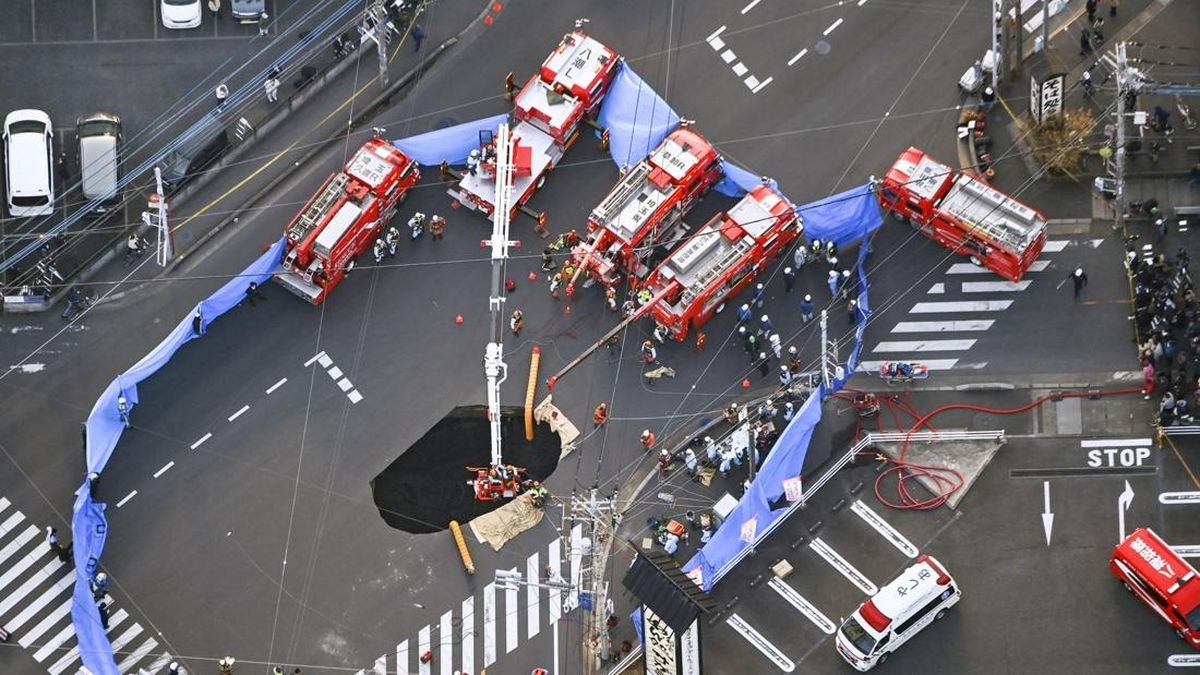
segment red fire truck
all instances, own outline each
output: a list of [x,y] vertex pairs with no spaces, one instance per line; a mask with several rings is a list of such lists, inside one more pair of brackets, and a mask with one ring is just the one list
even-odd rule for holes
[[900,221],[911,223],[913,227],[958,254],[969,256],[972,262],[992,270],[1009,281],[1019,281],[1043,249],[1046,238],[1046,219],[1042,214],[991,187],[982,179],[968,172],[954,169],[933,159],[921,150],[911,147],[902,153],[878,186],[877,195],[882,207]]
[[1115,549],[1109,561],[1110,570],[1126,589],[1140,599],[1171,626],[1180,638],[1196,649],[1200,649],[1200,577],[1192,566],[1149,528],[1139,528],[1130,533]]
[[732,297],[745,288],[782,251],[801,234],[803,227],[792,205],[779,193],[767,184],[756,187],[726,213],[719,214],[693,234],[687,241],[672,252],[646,279],[645,285],[655,297],[663,297],[650,308],[654,318],[676,340],[683,341],[691,328],[699,328]]
[[[598,41],[577,30],[564,36],[557,48],[547,57],[540,69],[514,97],[512,137],[514,141],[513,156],[513,194],[511,218],[543,186],[548,175],[580,135],[580,123],[596,113],[619,67],[620,59],[615,52]],[[447,192],[464,206],[490,215],[494,211],[495,185],[495,166],[491,156],[495,152],[486,133],[481,140],[481,155],[477,166],[453,174],[458,180]]]
[[286,229],[287,244],[283,262],[273,277],[286,288],[315,305],[320,304],[353,266],[355,259],[369,247],[392,217],[408,191],[421,177],[415,162],[386,140],[373,138],[357,151],[342,171],[332,174]]
[[642,280],[650,271],[645,263],[656,246],[667,246],[682,239],[686,232],[683,216],[721,177],[721,157],[707,140],[691,129],[681,126],[666,137],[651,154],[626,171],[614,188],[590,214],[588,222],[589,236],[573,250],[573,264],[576,269],[568,283],[568,293],[572,292],[575,280],[588,273],[608,286],[617,285],[623,272]]

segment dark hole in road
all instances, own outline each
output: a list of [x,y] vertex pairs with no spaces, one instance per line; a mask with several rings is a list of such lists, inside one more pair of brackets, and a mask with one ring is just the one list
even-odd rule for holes
[[[508,500],[486,502],[475,500],[473,487],[467,483],[475,476],[465,468],[469,466],[487,466],[490,461],[490,429],[484,406],[456,407],[371,481],[374,502],[385,522],[393,528],[416,534],[439,532],[447,528],[450,520],[457,520],[461,525],[502,505]],[[505,463],[527,468],[527,478],[543,481],[557,466],[561,445],[559,436],[545,423],[536,424],[534,441],[525,441],[523,407],[501,407],[502,449]]]

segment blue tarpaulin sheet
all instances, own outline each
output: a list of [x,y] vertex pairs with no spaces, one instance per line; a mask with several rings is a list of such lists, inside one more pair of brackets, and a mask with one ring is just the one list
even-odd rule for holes
[[472,149],[480,148],[480,131],[490,131],[494,133],[499,125],[507,122],[509,115],[505,113],[393,141],[394,145],[419,164],[428,166],[439,165],[444,159],[451,165],[463,165]]
[[[743,196],[752,189],[762,183],[762,177],[726,160],[722,162],[723,178],[716,184],[715,189],[719,193],[728,197],[737,198]],[[773,179],[769,179],[767,184],[778,190],[778,185]]]
[[869,183],[862,186],[833,195],[801,207],[799,212],[804,222],[806,235],[809,240],[820,239],[824,241],[833,240],[839,247],[843,247],[861,238],[867,237],[870,233],[879,228],[883,220],[878,204]]
[[648,155],[679,122],[680,118],[670,106],[626,64],[622,64],[602,103],[598,119],[599,124],[609,131],[611,156],[618,167],[635,164]]
[[[111,457],[124,428],[117,404],[117,396],[124,393],[130,412],[138,403],[137,385],[164,367],[183,345],[205,333],[209,324],[242,301],[251,282],[265,283],[281,259],[285,241],[282,237],[242,272],[194,307],[160,343],[139,361],[112,381],[96,402],[85,424],[87,473],[101,473]],[[76,577],[71,612],[83,664],[94,675],[119,675],[113,656],[112,648],[100,623],[100,617],[90,589],[90,582],[99,562],[106,538],[107,524],[104,514],[105,505],[92,501],[88,481],[79,488],[73,509],[72,531]],[[194,316],[198,310],[202,318],[199,336],[193,329]]]

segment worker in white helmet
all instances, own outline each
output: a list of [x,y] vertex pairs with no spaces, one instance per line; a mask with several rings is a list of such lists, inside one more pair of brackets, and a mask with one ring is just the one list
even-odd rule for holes
[[468,171],[472,176],[477,174],[480,162],[480,152],[478,148],[472,149],[466,161],[466,166]]
[[387,245],[383,239],[377,238],[374,243],[373,250],[373,254],[376,264],[381,264],[387,251]]

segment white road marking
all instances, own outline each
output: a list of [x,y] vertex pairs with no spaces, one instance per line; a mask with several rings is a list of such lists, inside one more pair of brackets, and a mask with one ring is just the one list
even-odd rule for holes
[[356,390],[347,393],[348,398],[351,400],[352,404],[356,404],[363,399],[363,396]]
[[151,637],[134,651],[124,660],[118,664],[118,670],[123,675],[131,670],[137,663],[148,655],[152,651],[157,648],[158,644],[156,640]]
[[[513,585],[505,588],[505,620],[506,654],[515,650],[519,642],[519,622],[518,618],[519,590],[517,586]],[[517,573],[517,567],[508,570],[513,573]]]
[[1019,282],[1001,281],[973,282],[962,282],[962,293],[1016,292],[1023,291],[1032,283],[1028,280],[1024,280]]
[[962,321],[933,321],[923,322],[915,321],[911,322],[907,321],[900,322],[892,329],[892,333],[954,332],[965,332],[986,331],[994,324],[994,320],[966,320]]
[[13,530],[24,520],[24,515],[18,511],[8,517],[3,524],[0,524],[0,535],[4,535]]
[[[966,368],[973,369],[978,369],[986,366],[986,362],[979,364],[960,364],[959,359],[930,359],[919,361],[923,364],[931,371],[941,371]],[[860,364],[860,371],[875,374],[877,374],[883,361],[862,361]]]
[[452,624],[453,614],[452,610],[446,612],[441,615],[439,625],[439,655],[438,659],[440,664],[441,675],[452,675],[453,661],[453,626]]
[[864,6],[862,5],[866,4],[867,0],[858,0],[857,5],[859,7]]
[[51,604],[65,589],[74,583],[74,574],[65,573],[39,596],[23,608],[21,612],[11,619],[5,622],[4,627],[9,633],[15,633],[36,614]]
[[48,552],[39,545],[32,551],[6,571],[0,577],[0,590],[2,590],[15,579],[43,557]]
[[143,632],[143,629],[140,624],[134,623],[119,637],[111,642],[113,653],[119,653],[122,648]]
[[[56,609],[44,618],[27,633],[20,638],[19,643],[22,648],[27,648],[39,639],[54,625],[69,613],[74,599],[69,595]],[[68,578],[73,579],[73,575],[68,575]]]
[[8,508],[11,504],[7,498],[0,497],[0,512]]
[[775,590],[779,595],[818,627],[823,632],[828,635],[833,635],[836,630],[836,626],[831,620],[818,610],[797,591],[779,577],[773,576],[768,582],[768,586]]
[[[427,625],[420,629],[418,637],[418,656],[422,655],[430,651],[431,645],[431,627]],[[427,662],[420,662],[419,658],[418,671],[420,675],[431,675],[431,664]]]
[[927,292],[927,294],[945,294],[945,286],[944,282],[939,282],[934,284],[933,284]]
[[376,675],[387,675],[387,670],[386,655],[377,657],[374,664],[373,671]]
[[399,643],[396,647],[396,654],[397,672],[403,675],[409,674],[409,644],[407,639]]
[[715,37],[708,40],[708,42],[715,51],[719,52],[725,47],[725,43],[720,37]]
[[[540,617],[539,613],[540,589],[539,584],[529,583],[527,587],[527,638],[532,638],[538,635],[540,631]],[[539,555],[536,550],[526,559],[526,579],[532,581],[540,578],[541,574],[539,567]]]
[[[548,624],[553,627],[561,619],[562,608],[561,589],[556,585],[549,590],[548,597]],[[548,567],[551,573],[551,577],[561,576],[561,541],[556,537],[548,543]]]
[[827,36],[832,33],[835,29],[843,23],[843,18],[839,18],[834,22],[823,32],[823,36]]
[[334,366],[327,371],[329,375],[332,379],[337,380],[344,375],[343,371],[339,367]]
[[715,31],[705,39],[710,42],[718,37],[726,30],[727,26],[723,25]]
[[304,363],[304,367],[309,367],[313,363],[322,359],[326,359],[326,362],[322,363],[322,367],[327,367],[327,363],[331,363],[328,358],[325,351],[322,351],[317,354]]
[[905,537],[881,516],[860,500],[855,500],[850,509],[905,555],[910,558],[916,558],[919,553],[918,549]]
[[483,668],[488,668],[496,662],[496,601],[495,596],[496,586],[494,582],[486,585],[484,589],[483,600]]
[[739,77],[743,76],[747,71],[748,73],[748,68],[741,62],[739,62],[733,66],[732,69],[735,75]]
[[247,404],[240,409],[228,418],[228,422],[232,422],[243,414],[251,407]]
[[806,47],[792,57],[787,63],[788,66],[792,66],[794,63],[807,54],[808,50]]
[[1168,666],[1177,667],[1200,667],[1200,655],[1192,654],[1176,654],[1168,656]]
[[810,544],[810,548],[838,571],[853,584],[868,595],[873,595],[878,592],[878,588],[872,581],[817,536]]
[[980,300],[982,301],[918,302],[908,313],[954,313],[977,312],[1000,311],[1006,309],[1012,304],[1013,300]]
[[1192,545],[1171,545],[1170,548],[1176,553],[1182,557],[1187,558],[1195,558],[1200,557],[1200,546]]
[[565,605],[570,611],[579,606],[579,590],[582,586],[582,541],[583,537],[582,524],[575,524],[570,533],[569,563],[570,569],[569,584],[570,588]]
[[1043,251],[1046,252],[1060,252],[1070,244],[1070,240],[1048,240],[1044,246]]
[[[39,531],[35,526],[30,526],[15,539],[7,544],[0,552],[0,568],[4,567],[4,563],[17,551],[23,547],[38,535]],[[7,584],[0,580],[0,589]]]
[[340,391],[346,392],[353,388],[352,383],[346,378],[337,381],[337,386],[342,390]]
[[212,437],[213,433],[207,433],[192,444],[190,447],[193,450],[197,449],[201,445]]
[[745,78],[744,83],[753,91],[759,83],[758,79],[753,75],[751,75]]
[[770,76],[761,82],[756,86],[752,88],[752,93],[757,93],[760,91],[773,81],[773,76]]
[[1151,438],[1118,439],[1114,438],[1108,439],[1090,439],[1081,441],[1081,448],[1088,448],[1095,447],[1106,448],[1141,447],[1146,447],[1151,446],[1153,442]]
[[1190,504],[1200,502],[1200,492],[1163,492],[1158,495],[1158,502],[1163,505]]
[[[990,269],[970,263],[955,263],[947,270],[947,274],[989,274],[994,273]],[[1035,260],[1030,266],[1028,272],[1040,272],[1045,270],[1050,264],[1050,260]]]
[[138,492],[137,490],[133,490],[118,502],[116,506],[120,508],[134,497]]
[[156,675],[158,671],[165,667],[171,661],[175,659],[170,652],[164,652],[155,659],[146,670],[152,675]]
[[268,395],[272,393],[288,381],[288,378],[284,377],[265,391]]
[[[60,648],[70,637],[74,635],[74,629],[73,624],[69,623],[60,630],[60,631],[41,646],[33,655],[35,660],[40,663],[44,661],[49,655]],[[73,598],[69,598],[66,603],[68,613],[73,600]]]
[[754,8],[762,0],[752,0],[740,12],[743,16]]
[[793,672],[796,665],[774,645],[741,618],[738,614],[734,613],[726,620],[727,624],[741,635],[773,663],[784,672]]
[[156,472],[153,475],[154,478],[158,478],[167,471],[175,465],[174,460],[170,461]]
[[736,54],[732,50],[726,49],[721,55],[722,60],[726,63],[732,63],[736,58]]
[[908,341],[883,341],[874,347],[873,352],[880,353],[943,351],[967,351],[978,341],[974,339],[965,339],[963,340],[930,340]]
[[[462,647],[462,673],[473,673],[475,669],[474,665],[475,647],[474,600],[473,594],[462,601],[461,643]],[[406,672],[401,668],[400,673]]]

